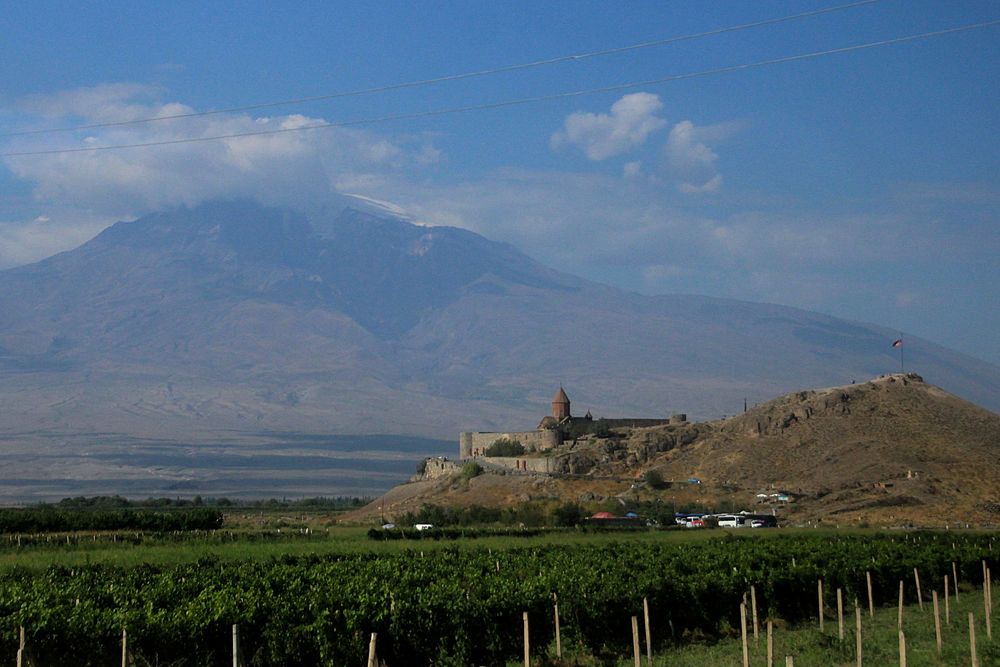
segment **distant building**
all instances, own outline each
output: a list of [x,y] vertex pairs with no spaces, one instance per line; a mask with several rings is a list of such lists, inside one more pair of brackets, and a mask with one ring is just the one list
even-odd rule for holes
[[517,470],[537,472],[549,472],[548,461],[541,461],[530,456],[556,448],[566,440],[571,440],[595,433],[604,433],[613,428],[632,428],[685,423],[686,415],[675,415],[670,418],[642,418],[594,419],[589,410],[584,417],[573,417],[571,411],[571,401],[561,385],[551,402],[551,414],[544,417],[534,431],[499,432],[461,432],[459,458],[464,459],[483,456],[486,449],[498,440],[516,440],[524,447],[527,457],[490,457],[490,462]]

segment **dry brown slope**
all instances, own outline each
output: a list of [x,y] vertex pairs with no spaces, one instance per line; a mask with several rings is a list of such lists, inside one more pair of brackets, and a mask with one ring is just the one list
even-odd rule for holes
[[804,507],[811,507],[814,513],[879,523],[909,519],[921,523],[996,522],[995,504],[1000,502],[1000,416],[953,396],[913,375],[895,374],[860,384],[791,394],[757,406],[742,415],[712,424],[711,433],[688,446],[674,449],[650,461],[647,467],[659,468],[668,477],[698,476],[711,485],[727,484],[748,490],[780,488],[803,494]]
[[[407,484],[393,490],[353,518],[371,517],[379,506],[396,513],[418,510],[422,504],[512,506],[530,499],[575,502],[585,497],[655,497],[682,507],[696,501],[699,505],[752,508],[757,492],[780,489],[792,492],[795,503],[778,511],[793,523],[818,520],[837,523],[941,525],[963,523],[986,525],[1000,523],[1000,416],[956,397],[914,375],[895,374],[858,384],[790,394],[760,405],[739,416],[715,422],[619,430],[612,439],[588,439],[565,445],[554,457],[574,462],[577,468],[592,466],[586,475],[562,476],[485,474],[467,481],[455,476]],[[655,492],[639,481],[650,468],[675,483],[667,490]],[[692,476],[703,481],[697,488],[685,483]]]

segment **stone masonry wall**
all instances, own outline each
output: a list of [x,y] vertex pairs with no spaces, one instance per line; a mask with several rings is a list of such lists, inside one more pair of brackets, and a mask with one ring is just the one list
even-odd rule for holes
[[524,447],[527,452],[537,452],[550,450],[561,444],[561,435],[558,431],[550,430],[542,431],[512,432],[464,432],[460,434],[460,447],[459,458],[463,459],[482,455],[483,451],[499,439],[518,440]]

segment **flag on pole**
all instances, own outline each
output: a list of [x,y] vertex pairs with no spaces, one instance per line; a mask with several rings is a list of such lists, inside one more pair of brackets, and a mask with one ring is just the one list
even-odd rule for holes
[[903,346],[903,342],[902,338],[898,338],[900,339],[896,339],[892,344],[891,347],[896,348],[901,347]]

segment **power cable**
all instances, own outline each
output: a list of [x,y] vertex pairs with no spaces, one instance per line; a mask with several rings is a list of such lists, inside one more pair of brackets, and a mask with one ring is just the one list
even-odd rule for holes
[[284,106],[289,106],[333,99],[373,94],[492,75],[568,62],[577,61],[666,45],[683,41],[687,41],[791,21],[854,8],[875,3],[882,0],[861,0],[852,3],[786,16],[716,29],[708,31],[640,43],[598,51],[556,57],[524,63],[412,81],[322,95],[203,111],[164,115],[145,118],[80,125],[57,128],[28,130],[14,132],[0,133],[0,137],[9,137],[66,132],[89,129],[130,125],[248,111]]
[[317,123],[298,127],[256,131],[128,144],[62,149],[0,153],[0,157],[18,157],[115,150],[172,145],[288,133],[309,130],[346,127],[494,109],[616,91],[775,65],[913,41],[1000,25],[1000,19],[952,28],[826,50],[788,56],[640,81],[575,91],[474,105],[391,115],[350,121]]

